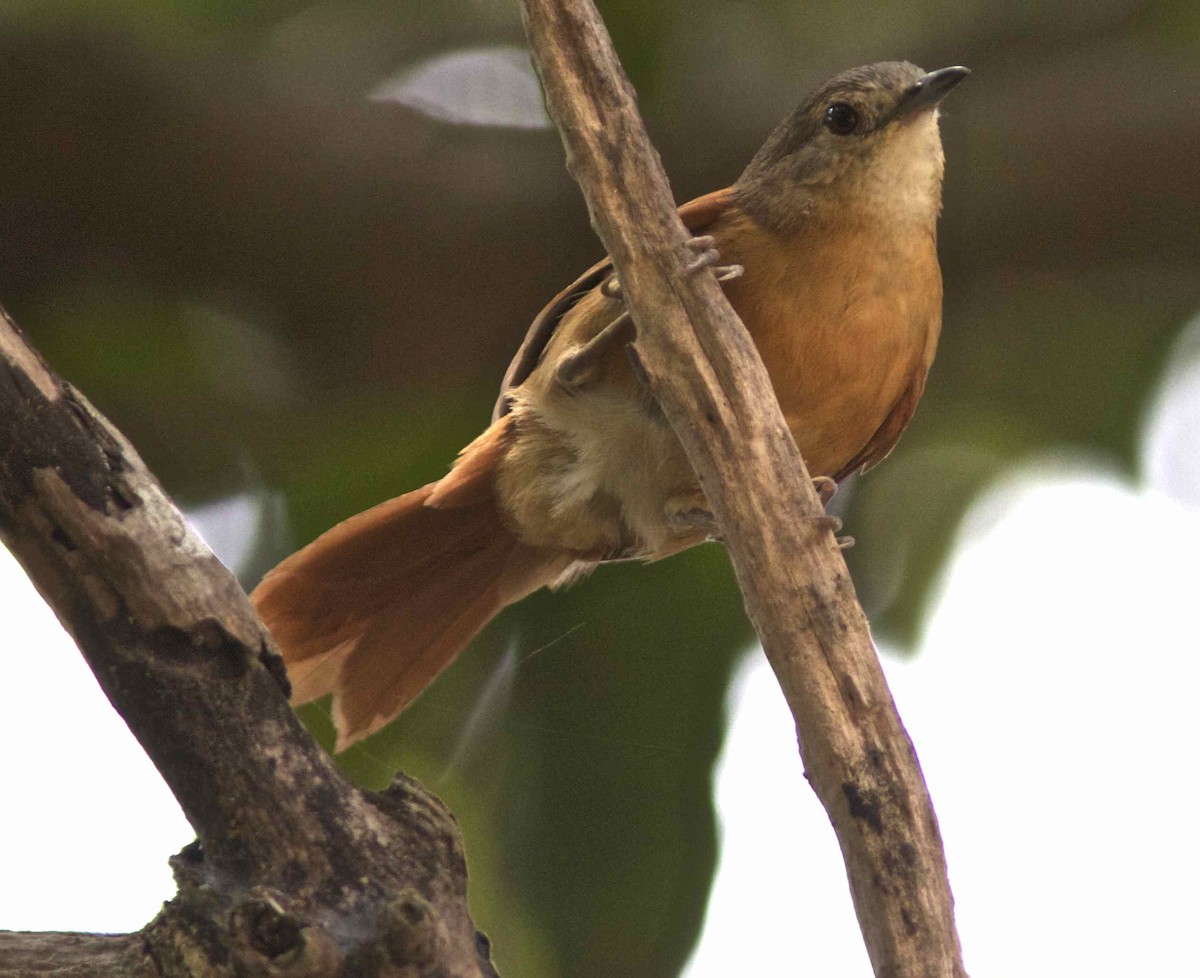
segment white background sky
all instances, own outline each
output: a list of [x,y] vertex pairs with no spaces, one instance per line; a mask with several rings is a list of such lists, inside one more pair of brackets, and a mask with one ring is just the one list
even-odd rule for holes
[[[964,524],[916,660],[885,662],[896,698],[923,762],[945,838],[967,967],[974,978],[1197,974],[1194,940],[1200,855],[1194,824],[1197,802],[1195,713],[1200,664],[1197,624],[1200,537],[1200,328],[1183,339],[1147,426],[1144,477],[1132,484],[1095,465],[1035,464],[981,498]],[[141,927],[173,891],[165,859],[192,838],[177,806],[14,561],[0,549],[0,612],[4,619],[7,702],[0,715],[5,803],[0,810],[0,928],[129,931]],[[829,822],[802,778],[787,708],[758,651],[747,657],[732,695],[732,726],[719,770],[717,802],[723,829],[722,856],[705,929],[686,978],[793,972],[836,978],[869,974]],[[208,537],[231,563],[238,556],[220,542],[246,514],[241,504],[203,515]]]

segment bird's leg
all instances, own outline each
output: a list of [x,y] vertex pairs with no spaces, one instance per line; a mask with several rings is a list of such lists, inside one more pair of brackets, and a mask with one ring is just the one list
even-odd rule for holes
[[561,358],[556,367],[555,378],[560,387],[570,394],[577,394],[587,385],[588,375],[602,357],[613,344],[632,342],[635,332],[631,315],[627,311],[622,313],[584,344]]
[[[712,268],[719,283],[740,277],[744,272],[744,266],[736,264],[726,265],[718,265],[720,258],[719,251],[714,247],[715,239],[711,234],[689,238],[685,245],[698,254],[685,268],[685,272],[691,274],[708,267]],[[617,277],[613,273],[600,284],[600,292],[608,298],[622,300],[622,287]]]

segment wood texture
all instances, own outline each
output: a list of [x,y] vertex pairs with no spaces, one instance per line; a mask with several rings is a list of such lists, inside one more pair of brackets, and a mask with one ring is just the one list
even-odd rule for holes
[[635,322],[641,325],[633,354],[684,446],[722,529],[752,619],[794,716],[807,776],[828,812],[843,852],[858,918],[875,973],[880,978],[960,978],[964,975],[939,827],[912,745],[895,709],[849,575],[831,533],[811,517],[823,512],[755,349],[711,273],[689,277],[683,270],[690,256],[661,163],[649,143],[630,87],[592,0],[521,0],[525,24],[550,111],[566,146],[568,167],[583,189],[594,224],[614,263]]
[[0,932],[0,976],[52,975],[56,978],[158,978],[159,973],[142,947],[140,935],[102,935],[48,932]]
[[[77,391],[53,374],[0,311],[0,535],[79,646],[105,692],[163,775],[199,837],[173,860],[180,893],[130,946],[135,959],[119,975],[150,965],[162,976],[398,974],[484,978],[496,974],[467,910],[465,861],[460,833],[450,813],[415,782],[400,775],[384,794],[363,793],[347,781],[299,723],[287,702],[282,666],[239,585],[197,536],[128,443]],[[109,943],[67,934],[40,963],[26,951],[29,939],[0,934],[0,975],[83,973]],[[20,695],[44,697],[46,723],[66,722],[56,711],[54,689],[22,690]]]

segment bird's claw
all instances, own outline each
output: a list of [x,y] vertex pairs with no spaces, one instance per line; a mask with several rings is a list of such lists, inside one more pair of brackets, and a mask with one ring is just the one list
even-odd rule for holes
[[838,531],[842,529],[843,523],[839,517],[829,514],[823,514],[811,518],[822,528],[831,531],[835,536],[835,542],[840,550],[845,550],[854,546],[856,540],[851,536],[837,536]]
[[[719,265],[720,252],[714,247],[715,239],[711,234],[690,238],[685,244],[690,250],[697,252],[697,256],[685,266],[685,273],[693,274],[706,268],[711,267],[718,282],[724,282],[740,277],[744,272],[744,266],[739,264]],[[623,290],[620,282],[615,274],[610,274],[599,286],[600,293],[608,298],[623,301]]]
[[714,247],[715,239],[713,235],[704,235],[690,238],[686,243],[686,247],[696,253],[696,257],[685,266],[685,272],[692,274],[704,268],[715,266],[720,258],[719,251]]
[[836,495],[839,487],[837,482],[833,478],[826,476],[818,476],[812,478],[812,484],[823,506],[827,506]]
[[843,523],[839,517],[828,514],[823,514],[811,518],[820,528],[829,530],[835,534],[842,529]]
[[715,247],[715,238],[711,235],[704,235],[691,238],[685,244],[691,250],[697,253],[697,257],[685,266],[685,273],[693,274],[711,266],[718,282],[728,281],[744,274],[744,266],[736,264],[726,265],[719,265],[720,253]]

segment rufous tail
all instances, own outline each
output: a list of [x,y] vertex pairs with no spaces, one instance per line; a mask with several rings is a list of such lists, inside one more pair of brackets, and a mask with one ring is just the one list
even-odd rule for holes
[[500,610],[561,576],[573,562],[569,554],[523,545],[505,521],[494,494],[494,473],[510,421],[505,417],[464,450],[454,469],[442,480],[376,506],[337,525],[269,572],[250,597],[281,649],[293,687],[292,702],[303,703],[332,692],[338,751],[385,726],[414,700]]

